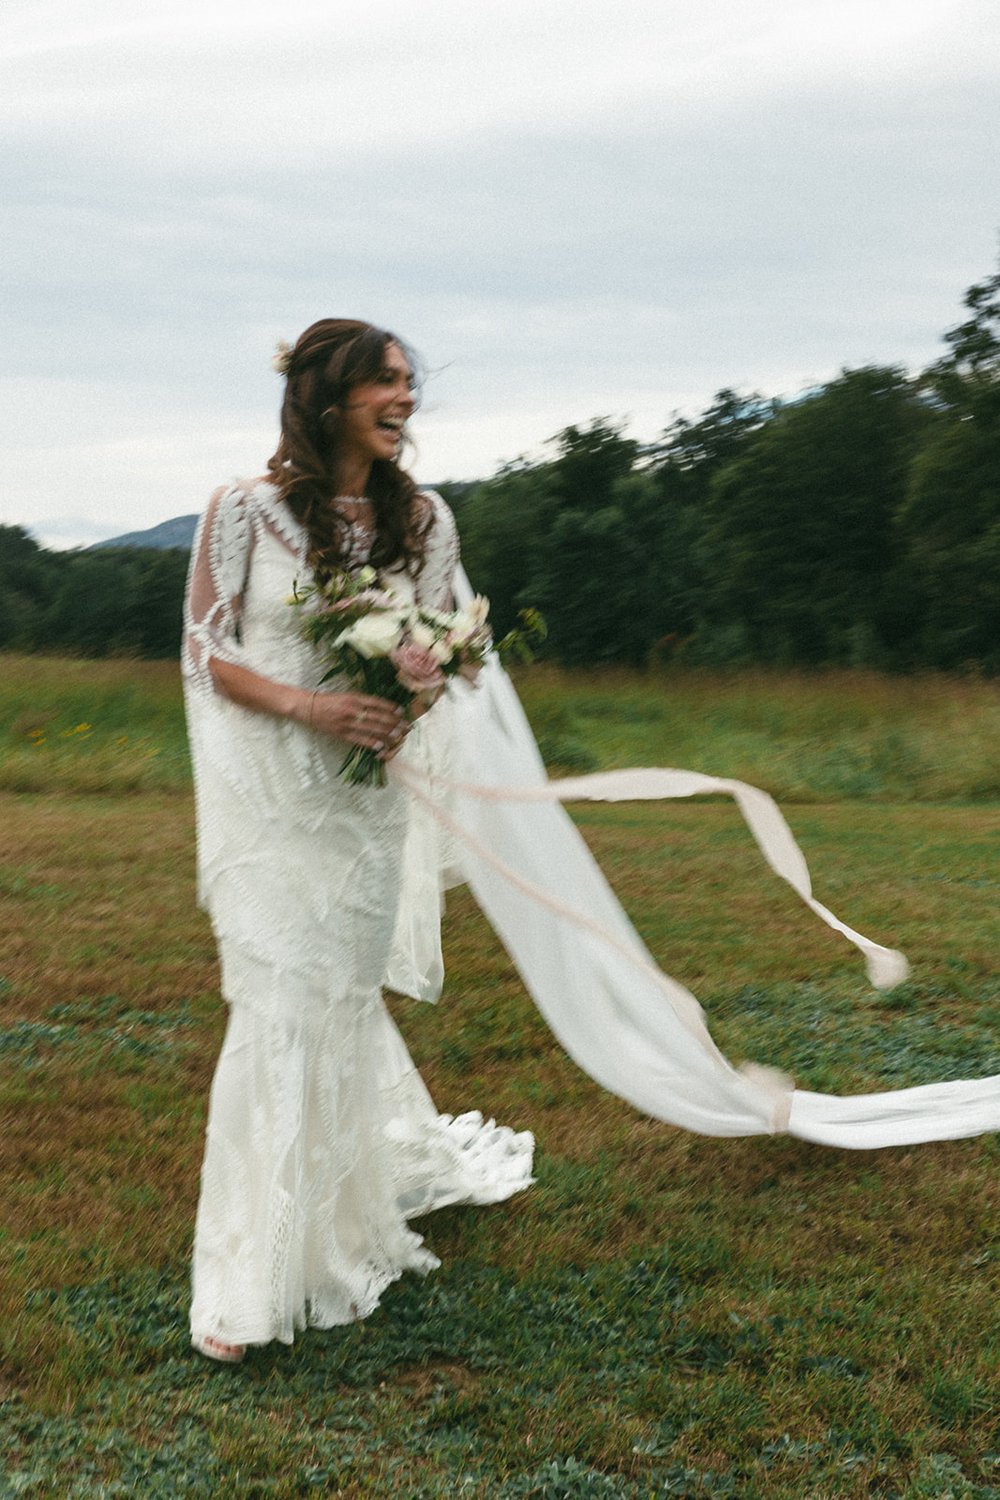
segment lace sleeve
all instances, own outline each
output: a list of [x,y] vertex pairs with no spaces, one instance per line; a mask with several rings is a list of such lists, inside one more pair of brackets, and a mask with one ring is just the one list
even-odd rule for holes
[[185,600],[182,669],[185,676],[197,688],[212,690],[210,663],[213,658],[240,663],[242,656],[239,631],[242,599],[253,543],[253,527],[247,493],[240,485],[219,489],[212,497],[195,535]]
[[434,513],[427,535],[423,567],[416,581],[416,602],[435,609],[447,609],[452,607],[454,580],[459,561],[459,542],[454,516],[444,499],[431,490],[424,494]]

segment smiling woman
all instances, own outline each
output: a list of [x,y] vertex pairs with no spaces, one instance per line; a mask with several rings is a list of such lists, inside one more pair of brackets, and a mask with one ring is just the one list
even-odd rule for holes
[[408,419],[415,409],[415,359],[397,337],[358,320],[328,319],[312,324],[280,359],[287,382],[282,406],[280,444],[268,464],[268,475],[278,495],[309,534],[312,566],[322,575],[343,562],[345,496],[349,523],[359,524],[358,500],[371,502],[372,564],[379,567],[413,563],[419,553],[417,487],[397,462]]
[[[349,785],[340,774],[357,746],[382,759],[423,753],[408,738],[422,704],[400,705],[330,677],[318,648],[305,638],[289,597],[341,574],[380,576],[382,588],[429,610],[449,609],[458,551],[453,518],[438,496],[421,492],[396,461],[406,421],[414,409],[413,360],[398,338],[363,322],[329,318],[312,325],[280,359],[286,381],[279,443],[263,480],[236,483],[214,495],[195,541],[187,597],[184,670],[197,803],[200,897],[214,925],[230,1018],[213,1085],[195,1240],[191,1330],[195,1347],[215,1360],[238,1361],[249,1344],[291,1340],[297,1328],[345,1324],[372,1312],[386,1286],[408,1268],[426,1272],[438,1264],[406,1220],[445,1203],[498,1201],[529,1184],[533,1141],[471,1114],[439,1117],[387,1011],[381,992],[393,965],[409,812],[401,787]],[[428,999],[429,980],[418,977],[409,991]],[[437,861],[428,861],[426,882],[437,887]],[[391,986],[407,988],[397,964]]]

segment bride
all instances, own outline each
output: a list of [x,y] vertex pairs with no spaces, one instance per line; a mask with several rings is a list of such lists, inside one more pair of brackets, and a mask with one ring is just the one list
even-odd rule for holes
[[[413,725],[383,698],[320,686],[324,665],[301,636],[289,599],[295,584],[371,563],[389,588],[434,609],[466,600],[453,518],[440,497],[420,492],[396,462],[405,424],[414,409],[412,362],[400,340],[365,323],[328,319],[312,325],[280,359],[286,379],[279,445],[262,480],[234,483],[213,495],[195,540],[185,613],[184,680],[195,776],[200,901],[213,918],[229,1020],[211,1094],[193,1260],[192,1343],[211,1359],[238,1361],[248,1346],[367,1316],[388,1284],[406,1269],[426,1271],[438,1264],[406,1221],[442,1204],[499,1202],[531,1183],[533,1139],[471,1113],[439,1116],[383,1003],[381,986],[433,1000],[441,989],[440,890],[446,879],[467,881],[545,1018],[572,1058],[602,1085],[651,1115],[699,1133],[730,1136],[784,1131],[826,1145],[863,1150],[1000,1129],[1000,1077],[840,1098],[803,1091],[773,1068],[731,1065],[714,1045],[698,1001],[652,961],[560,803],[570,800],[652,799],[723,792],[734,797],[766,861],[821,919],[862,951],[872,983],[887,988],[907,975],[904,957],[851,929],[814,898],[805,861],[773,800],[749,785],[678,769],[620,771],[549,782],[511,685],[492,659],[475,690],[451,692]],[[386,788],[346,785],[338,771],[350,746],[366,746],[389,763]]]
[[249,1344],[292,1340],[296,1328],[343,1324],[371,1313],[386,1286],[408,1268],[425,1272],[438,1264],[406,1221],[444,1203],[498,1201],[530,1183],[533,1140],[472,1115],[438,1115],[382,1000],[399,906],[408,799],[399,784],[376,789],[345,784],[337,774],[349,746],[366,746],[388,760],[403,750],[411,727],[395,704],[370,695],[319,688],[324,665],[299,633],[299,615],[287,602],[295,584],[371,563],[395,589],[430,607],[450,608],[458,552],[454,521],[442,499],[421,493],[396,461],[406,422],[415,407],[412,364],[401,341],[363,322],[330,319],[313,324],[282,357],[286,379],[280,441],[264,479],[233,484],[214,493],[195,539],[186,605],[183,675],[195,772],[200,900],[212,916],[229,1019],[211,1094],[194,1248],[191,1329],[194,1346],[212,1359],[236,1362]]

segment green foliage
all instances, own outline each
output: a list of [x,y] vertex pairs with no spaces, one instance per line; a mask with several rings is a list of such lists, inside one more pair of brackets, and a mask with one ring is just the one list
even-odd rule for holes
[[742,457],[753,439],[761,432],[779,408],[777,402],[765,399],[757,393],[742,395],[728,388],[718,392],[705,412],[695,422],[678,416],[652,450],[666,495],[682,504],[705,504],[712,481],[719,470]]
[[616,483],[631,473],[638,451],[638,444],[623,436],[623,427],[606,416],[593,419],[587,427],[569,426],[549,441],[556,446],[556,456],[551,465],[552,480],[560,509],[595,511],[605,508],[612,500]]
[[88,657],[123,655],[154,659],[177,656],[179,648],[183,596],[188,560],[185,551],[128,548],[46,553],[20,527],[0,527],[0,649],[60,652]]
[[[499,629],[508,629],[518,608],[530,603],[544,612],[549,628],[548,654],[566,665],[684,661],[706,665],[762,663],[949,667],[970,661],[992,670],[998,650],[992,560],[997,445],[986,428],[952,430],[949,420],[901,370],[875,367],[850,371],[786,406],[722,390],[699,422],[677,420],[661,442],[642,453],[605,419],[558,434],[552,456],[534,465],[521,461],[471,493],[462,518],[469,573],[491,597]],[[962,540],[927,522],[929,514],[950,517]],[[950,616],[946,605],[960,579],[961,588]]]
[[183,552],[124,550],[72,553],[66,558],[60,583],[44,619],[40,641],[37,635],[33,644],[93,657],[129,654],[149,658],[178,656],[180,644],[182,601],[188,561]]
[[[681,650],[691,654],[692,641],[698,632],[697,656],[700,661],[735,662],[751,659],[736,640],[727,640],[725,627],[714,626],[710,634],[704,626],[713,561],[706,539],[707,507],[714,479],[723,468],[740,460],[779,407],[755,393],[746,396],[724,388],[696,422],[677,417],[648,455],[652,462],[641,478],[654,485],[660,503],[653,522],[648,501],[644,509],[645,521],[641,528],[646,594],[657,603],[650,613],[652,656],[663,661]],[[629,521],[633,524],[634,509],[629,506]]]
[[908,468],[927,417],[912,385],[899,370],[870,368],[845,373],[818,392],[783,409],[760,433],[744,458],[720,471],[709,498],[706,543],[712,562],[707,608],[718,620],[741,623],[747,633],[755,660],[858,665],[858,640],[867,646],[860,659],[871,661],[873,650],[894,644],[890,635],[899,622],[886,616],[897,558],[891,520],[903,499]]
[[494,648],[501,661],[506,665],[516,662],[525,665],[533,661],[538,648],[548,635],[547,624],[543,616],[535,609],[529,607],[518,611],[518,624],[504,635],[494,640]]
[[922,608],[915,632],[914,656],[949,670],[971,662],[993,672],[1000,671],[1000,418],[981,410],[946,415],[912,465],[908,494],[897,515],[898,530],[905,547],[904,575],[912,596]]
[[546,534],[555,510],[551,478],[545,466],[533,467],[524,462],[502,469],[497,476],[476,487],[464,506],[462,521],[463,562],[475,587],[489,594],[494,632],[501,637],[515,627],[520,608],[538,606],[539,600],[529,596],[527,581],[529,568],[535,565],[539,541]]
[[970,287],[962,301],[970,316],[945,335],[949,353],[926,373],[925,383],[942,405],[957,415],[978,415],[996,421],[1000,414],[1000,269],[984,282]]
[[16,526],[0,525],[0,649],[11,649],[32,644],[34,629],[53,590],[56,564],[53,557],[45,553],[23,529]]

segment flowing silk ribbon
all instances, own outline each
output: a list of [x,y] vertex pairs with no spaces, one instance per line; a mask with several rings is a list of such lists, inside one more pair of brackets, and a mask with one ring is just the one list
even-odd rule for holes
[[[697,998],[653,962],[561,804],[576,801],[660,800],[723,793],[734,798],[766,862],[822,921],[860,949],[873,984],[886,989],[908,977],[904,955],[873,941],[846,924],[814,897],[807,864],[783,816],[770,795],[746,783],[685,770],[658,768],[607,772],[548,781],[510,681],[494,663],[480,692],[459,703],[451,733],[461,773],[455,777],[439,774],[435,756],[424,756],[421,766],[397,759],[390,771],[424,813],[461,846],[463,871],[481,907],[502,940],[543,1016],[571,1057],[595,1080],[652,1116],[704,1134],[730,1136],[785,1131],[820,1144],[863,1149],[969,1135],[1000,1128],[1000,1076],[841,1098],[797,1090],[788,1075],[757,1063],[734,1068],[714,1044]],[[573,899],[555,893],[560,882]]]
[[[664,800],[723,793],[732,796],[769,867],[789,884],[823,922],[853,943],[864,955],[868,975],[875,988],[892,988],[909,976],[909,964],[901,952],[878,944],[841,921],[832,911],[814,898],[807,863],[775,801],[766,792],[749,784],[690,771],[666,768],[625,769],[551,781],[542,786],[509,787],[472,785],[433,775],[423,783],[404,766],[397,768],[397,777],[451,832],[469,846],[475,841],[457,820],[447,814],[438,793],[457,794],[486,801],[510,803]],[[591,919],[567,906],[539,887],[532,887],[533,899],[584,927],[596,928]],[[513,882],[527,884],[512,870],[506,869],[484,845],[476,845],[476,852]],[[603,932],[608,941],[614,941],[610,933]]]

